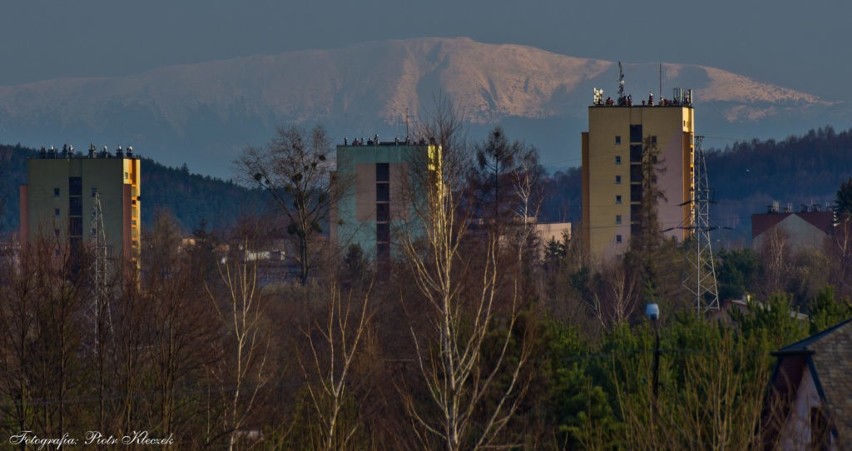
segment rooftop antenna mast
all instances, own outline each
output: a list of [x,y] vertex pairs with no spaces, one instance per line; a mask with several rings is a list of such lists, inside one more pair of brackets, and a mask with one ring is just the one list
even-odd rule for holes
[[692,273],[686,277],[683,283],[694,297],[696,313],[700,315],[710,310],[718,310],[720,306],[710,232],[716,227],[710,227],[709,214],[709,207],[712,202],[707,173],[706,159],[702,144],[703,136],[695,136],[695,187],[693,191],[693,199],[689,202],[693,207],[693,226],[684,228],[693,230],[691,243],[694,248],[687,253],[687,258],[692,266]]
[[623,72],[622,63],[619,61],[618,65],[619,69],[619,80],[618,101],[619,105],[624,103],[624,92],[625,80]]
[[406,107],[405,116],[406,136],[406,143],[407,143],[411,135],[410,134],[410,118],[409,109],[410,108]]

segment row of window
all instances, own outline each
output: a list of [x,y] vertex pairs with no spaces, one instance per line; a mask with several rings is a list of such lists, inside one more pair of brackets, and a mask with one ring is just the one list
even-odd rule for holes
[[[637,124],[635,125],[630,125],[630,143],[638,143],[642,142],[642,124]],[[621,136],[616,134],[615,139],[615,144],[620,146],[621,142]]]
[[[69,196],[82,196],[82,177],[69,177]],[[58,187],[54,187],[54,197],[59,197],[61,194],[61,189]]]
[[[634,185],[636,184],[630,186],[630,202],[641,202],[642,198],[643,191],[641,185]],[[615,204],[619,205],[623,203],[623,195],[615,195]]]
[[390,172],[388,163],[376,163],[376,248],[378,260],[385,260],[389,257],[390,245],[390,209],[389,205],[390,199]]
[[[642,165],[630,165],[630,183],[638,183],[642,182],[643,177],[642,172]],[[615,175],[615,184],[622,184],[622,175]]]

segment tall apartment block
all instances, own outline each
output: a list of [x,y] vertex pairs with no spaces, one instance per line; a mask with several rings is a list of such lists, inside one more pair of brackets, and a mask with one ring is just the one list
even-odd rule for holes
[[693,224],[694,160],[694,111],[692,106],[691,91],[676,89],[672,100],[662,99],[655,104],[652,97],[636,106],[630,97],[620,97],[618,101],[603,101],[601,92],[596,92],[594,104],[588,108],[588,131],[582,133],[582,232],[583,242],[590,256],[599,262],[620,255],[625,252],[632,236],[638,232],[640,209],[643,193],[643,178],[642,161],[644,153],[653,147],[658,156],[657,188],[663,195],[657,202],[657,213],[660,227],[666,236],[681,240],[690,234],[689,229]]
[[393,231],[404,225],[411,232],[416,233],[419,221],[413,210],[414,196],[419,196],[413,187],[411,171],[421,164],[424,170],[436,171],[440,169],[440,147],[422,142],[418,144],[407,142],[379,142],[377,138],[369,141],[357,140],[337,147],[337,179],[346,184],[346,190],[332,213],[331,228],[331,240],[341,246],[359,245],[366,254],[378,260],[385,260],[390,256],[393,243]]
[[113,154],[105,150],[97,152],[92,145],[87,155],[76,154],[69,145],[60,150],[41,150],[38,156],[28,160],[28,184],[21,186],[20,193],[21,220],[20,224],[21,242],[31,242],[39,238],[55,241],[59,245],[68,245],[72,252],[97,240],[95,235],[102,232],[107,259],[113,264],[129,264],[139,268],[141,217],[141,160],[134,156],[130,146],[125,153],[120,147]]

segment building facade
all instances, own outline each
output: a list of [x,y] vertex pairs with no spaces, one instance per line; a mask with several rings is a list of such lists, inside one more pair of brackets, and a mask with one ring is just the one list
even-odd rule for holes
[[582,133],[582,240],[591,258],[602,261],[625,253],[631,239],[638,231],[643,193],[643,156],[653,151],[657,155],[656,188],[661,195],[656,202],[657,219],[666,236],[682,239],[688,235],[688,229],[693,223],[693,206],[691,202],[694,190],[694,112],[689,97],[682,97],[676,101],[664,101],[655,106],[652,100],[639,106],[627,101],[603,103],[597,100],[588,110],[588,131]]
[[126,153],[119,147],[114,154],[106,151],[97,152],[92,148],[87,155],[76,154],[67,146],[63,151],[42,149],[39,156],[28,160],[28,184],[21,187],[20,193],[21,223],[21,242],[32,242],[39,238],[55,241],[58,246],[67,245],[73,253],[82,246],[97,243],[100,236],[108,261],[114,265],[131,265],[139,268],[141,242],[141,160],[134,156],[130,147]]
[[357,140],[352,144],[337,146],[337,180],[347,185],[332,214],[331,223],[331,238],[333,242],[345,248],[356,243],[368,255],[379,260],[388,258],[391,253],[394,233],[403,225],[408,232],[416,233],[422,222],[414,208],[418,196],[416,186],[418,176],[411,172],[420,167],[429,171],[440,171],[441,146],[400,142],[386,142],[370,141],[366,144]]

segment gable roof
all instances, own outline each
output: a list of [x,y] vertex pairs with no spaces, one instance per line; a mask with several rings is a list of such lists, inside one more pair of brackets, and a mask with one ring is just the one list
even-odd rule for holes
[[809,212],[782,213],[778,212],[755,214],[752,215],[752,237],[753,239],[771,229],[783,221],[798,218],[824,233],[828,234],[832,232],[834,221],[834,214],[830,211],[807,211]]
[[852,440],[852,318],[847,320],[809,337],[785,347],[773,354],[779,357],[778,367],[784,366],[784,360],[790,358],[797,360],[803,358],[808,361],[808,367],[822,401],[826,407],[838,437],[841,440]]

